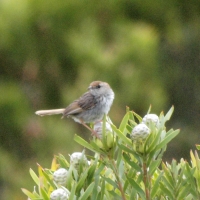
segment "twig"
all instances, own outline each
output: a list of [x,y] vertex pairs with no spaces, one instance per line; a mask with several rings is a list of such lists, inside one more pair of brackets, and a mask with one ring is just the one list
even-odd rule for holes
[[112,164],[114,168],[114,172],[116,177],[118,186],[122,196],[122,200],[126,200],[125,194],[121,183],[120,179],[118,175],[118,171],[114,160],[111,160]]
[[149,179],[148,175],[146,162],[146,158],[143,158],[143,175],[144,173],[143,179],[145,187],[146,200],[150,200],[150,196],[149,185]]

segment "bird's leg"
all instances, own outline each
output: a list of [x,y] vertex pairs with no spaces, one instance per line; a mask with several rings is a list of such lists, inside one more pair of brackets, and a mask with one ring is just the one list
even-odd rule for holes
[[92,136],[93,135],[98,138],[99,138],[98,134],[91,128],[81,120],[81,124],[86,127],[86,128],[92,132]]
[[96,121],[94,124],[94,125],[103,121],[104,120],[98,120],[100,121]]

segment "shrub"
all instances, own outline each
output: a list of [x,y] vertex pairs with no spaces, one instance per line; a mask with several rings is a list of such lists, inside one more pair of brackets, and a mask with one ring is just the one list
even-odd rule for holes
[[178,135],[180,130],[166,129],[165,123],[169,120],[173,112],[174,108],[172,107],[165,116],[162,111],[159,117],[154,114],[150,114],[150,108],[144,119],[134,112],[128,109],[118,129],[108,117],[104,117],[103,123],[95,127],[101,127],[94,130],[100,135],[99,139],[94,137],[88,142],[75,134],[74,140],[87,149],[93,152],[93,156],[89,156],[85,155],[85,150],[72,154],[69,161],[62,155],[54,156],[50,169],[45,169],[38,165],[38,176],[34,171],[30,169],[30,173],[36,185],[32,192],[25,189],[21,190],[32,200],[76,200],[74,199],[84,200],[88,199],[95,200],[162,200],[174,199],[179,200],[186,199],[184,200],[200,199],[200,161],[197,152],[190,152],[191,158],[191,164],[183,159],[179,162],[172,160],[171,164],[162,162],[162,158],[169,142]]

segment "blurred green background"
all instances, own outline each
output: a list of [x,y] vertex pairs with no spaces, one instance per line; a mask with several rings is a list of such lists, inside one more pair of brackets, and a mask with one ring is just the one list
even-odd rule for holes
[[172,158],[180,159],[182,157],[189,160],[189,150],[195,148],[195,144],[200,142],[199,130],[200,126],[200,29],[200,0],[170,0],[166,1],[152,0],[116,0],[100,1],[84,0],[80,1],[64,0],[0,0],[0,200],[6,200],[10,199],[17,200],[26,199],[19,188],[24,187],[32,191],[34,185],[29,173],[29,168],[37,169],[36,163],[49,168],[54,154],[61,153],[67,157],[74,151],[83,151],[73,140],[73,135],[76,133],[88,140],[90,134],[85,128],[69,119],[60,120],[60,116],[55,116],[40,118],[33,113],[39,109],[62,108],[85,92],[90,82],[94,80],[100,80],[108,82],[116,93],[115,100],[109,115],[117,127],[125,112],[126,105],[143,117],[151,104],[153,113],[159,114],[162,109],[165,113],[174,104],[175,112],[172,119],[168,124],[168,128],[181,128],[181,132],[177,138],[170,143],[164,159],[170,162]]

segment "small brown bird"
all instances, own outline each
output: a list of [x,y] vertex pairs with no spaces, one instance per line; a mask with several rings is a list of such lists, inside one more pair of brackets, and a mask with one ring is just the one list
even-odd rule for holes
[[104,114],[108,114],[109,111],[114,99],[114,93],[108,83],[100,81],[93,81],[88,88],[88,92],[84,93],[80,98],[72,102],[68,107],[60,109],[46,110],[40,110],[35,112],[35,114],[42,116],[48,115],[63,114],[63,117],[69,117],[73,118],[76,122],[78,122],[82,124],[94,133],[95,132],[84,123],[94,123],[99,121],[103,119]]

